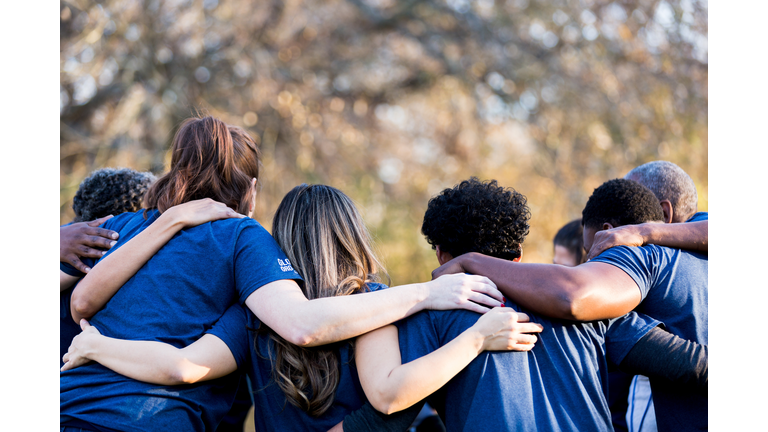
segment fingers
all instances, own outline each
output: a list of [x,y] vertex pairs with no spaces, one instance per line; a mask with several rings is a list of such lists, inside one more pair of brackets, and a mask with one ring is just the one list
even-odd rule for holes
[[522,333],[539,333],[543,331],[543,326],[539,324],[535,323],[522,323],[518,322],[515,326],[515,331]]
[[532,345],[536,343],[538,339],[535,335],[523,334],[518,334],[514,336],[513,340],[515,340],[517,345],[518,344],[528,344]]
[[483,294],[474,291],[469,293],[467,297],[470,301],[484,305],[485,305],[491,308],[496,307],[504,307],[504,305],[501,301],[487,295]]
[[467,301],[459,305],[461,308],[467,310],[475,312],[480,314],[484,314],[492,310],[491,308],[475,303],[471,301]]
[[88,273],[91,269],[81,261],[78,256],[73,254],[69,254],[63,258],[63,261],[71,265],[81,272],[84,273]]
[[523,344],[517,343],[519,344],[514,344],[510,345],[509,349],[513,351],[524,352],[532,350],[535,346],[536,345],[532,343],[528,344]]
[[[99,246],[105,244],[107,245],[114,240],[117,240],[119,237],[119,233],[108,229],[97,227],[87,227],[83,230],[83,234],[91,237],[86,238],[86,241],[90,241],[94,243],[90,245]],[[98,243],[98,241],[102,241],[102,243]]]
[[113,215],[109,215],[98,219],[92,220],[94,221],[87,222],[87,226],[88,225],[92,227],[96,227],[102,224],[109,219],[113,217]]
[[80,320],[80,326],[82,330],[87,330],[85,329],[91,326],[87,320],[83,318],[83,319]]
[[75,253],[82,258],[93,258],[97,259],[102,257],[107,251],[99,249],[94,249],[90,247],[84,245],[80,245],[75,248],[76,249]]

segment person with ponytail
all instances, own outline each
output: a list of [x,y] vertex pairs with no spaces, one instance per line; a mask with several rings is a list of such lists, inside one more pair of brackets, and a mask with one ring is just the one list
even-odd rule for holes
[[[286,324],[250,308],[233,305],[215,325],[235,342],[223,345],[208,335],[184,348],[156,341],[128,341],[108,336],[97,326],[83,321],[84,332],[76,338],[65,359],[64,371],[92,361],[132,378],[163,385],[192,384],[233,372],[239,367],[246,370],[252,382],[255,411],[254,422],[258,431],[325,431],[335,427],[341,429],[346,416],[363,409],[366,399],[358,379],[354,355],[353,338],[425,308],[440,309],[459,308],[487,312],[465,336],[445,350],[436,352],[416,368],[404,371],[406,379],[416,382],[434,371],[446,382],[464,366],[445,354],[460,351],[478,354],[475,342],[480,341],[483,349],[508,349],[522,333],[537,333],[538,325],[526,323],[526,315],[498,307],[497,292],[486,278],[468,275],[452,275],[455,279],[441,278],[425,283],[386,288],[388,277],[373,248],[370,235],[352,200],[337,189],[328,186],[303,184],[290,191],[280,203],[273,220],[273,235],[288,257],[282,263],[294,268],[304,280],[300,291],[306,305],[314,305],[340,318],[336,327],[323,331],[333,334],[314,346],[296,344],[279,329]],[[302,316],[291,316],[281,300],[272,297],[264,299],[268,308],[301,326],[313,326],[312,316],[305,309]],[[406,430],[418,412],[417,408],[408,414],[378,418],[388,430]],[[412,293],[434,289],[431,302],[405,310],[397,304]],[[408,395],[414,404],[428,395],[415,393]],[[361,325],[351,320],[354,315],[366,324]]]

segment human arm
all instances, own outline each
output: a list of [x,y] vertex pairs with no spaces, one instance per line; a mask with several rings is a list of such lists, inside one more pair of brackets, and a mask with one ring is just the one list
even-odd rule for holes
[[407,408],[420,401],[440,388],[467,366],[477,355],[486,350],[506,350],[527,351],[532,349],[537,339],[532,333],[540,332],[542,328],[539,324],[529,323],[527,315],[515,312],[512,308],[494,308],[492,311],[480,317],[474,325],[449,342],[426,355],[404,364],[401,361],[397,327],[392,325],[373,331],[358,338],[355,345],[355,353],[361,386],[373,407],[385,414],[390,414]]
[[71,306],[72,317],[77,323],[83,318],[89,318],[102,308],[124,283],[130,279],[151,257],[182,229],[215,220],[234,217],[244,217],[223,204],[207,198],[206,199],[191,201],[168,209],[143,231],[98,262],[75,288],[72,295]]
[[180,349],[165,343],[153,341],[134,341],[111,338],[101,335],[96,328],[90,325],[86,320],[81,320],[82,332],[74,338],[68,352],[63,359],[65,363],[61,370],[64,371],[78,367],[90,361],[95,361],[108,368],[127,377],[145,382],[163,385],[187,384],[219,378],[237,370],[237,364],[233,355],[226,343],[213,334],[205,334],[200,339],[188,346]]
[[704,253],[708,253],[708,220],[694,222],[680,223],[648,223],[633,225],[626,225],[606,230],[598,231],[595,235],[593,243],[588,253],[587,259],[593,259],[607,249],[616,246],[640,246],[652,244],[674,248],[692,250]]
[[525,308],[543,315],[565,320],[588,321],[619,317],[629,312],[641,302],[641,293],[636,282],[624,271],[612,265],[599,262],[587,263],[572,267],[549,264],[538,264],[520,263],[488,256],[473,252],[461,255],[444,264],[432,272],[433,277],[438,277],[448,274],[465,272],[485,276],[492,280],[503,294]]
[[300,346],[316,346],[352,338],[389,324],[425,309],[464,309],[484,313],[501,304],[503,297],[490,280],[480,276],[460,274],[437,279],[429,282],[398,286],[374,292],[309,300],[293,280],[279,280],[262,286],[247,297],[245,304],[259,319],[287,341]]
[[639,340],[619,364],[621,370],[631,374],[648,376],[650,378],[662,378],[676,385],[685,386],[694,389],[703,396],[708,396],[708,346],[685,340],[666,331],[659,327],[655,327]]
[[85,257],[98,259],[104,254],[106,250],[112,247],[119,236],[118,232],[98,227],[113,216],[110,215],[93,221],[73,223],[60,227],[60,262],[68,263],[83,273],[87,273],[91,270],[87,265],[82,262],[81,258]]

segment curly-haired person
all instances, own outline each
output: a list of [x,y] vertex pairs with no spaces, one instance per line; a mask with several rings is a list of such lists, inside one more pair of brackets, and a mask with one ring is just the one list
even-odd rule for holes
[[[656,328],[660,322],[635,312],[617,320],[609,326],[607,321],[584,322],[562,321],[541,316],[511,301],[499,306],[511,308],[542,327],[540,335],[519,335],[517,352],[483,352],[472,361],[457,375],[425,400],[437,410],[448,431],[514,430],[613,431],[605,393],[608,338],[637,341],[658,330],[662,339],[672,343],[677,337]],[[435,249],[438,261],[443,264],[455,257],[483,253],[496,262],[513,267],[527,265],[518,262],[522,255],[522,245],[529,230],[530,211],[524,196],[513,189],[499,186],[496,181],[483,182],[472,178],[442,192],[429,201],[422,228],[427,240]],[[387,391],[392,371],[400,365],[422,361],[423,357],[452,343],[456,337],[477,322],[479,315],[460,311],[438,312],[430,311],[413,315],[390,326],[369,333],[358,338],[355,354],[362,386],[371,404],[381,412],[390,413],[405,408],[400,405],[401,394]],[[626,358],[633,359],[646,348],[646,340],[638,342],[639,352],[632,346],[627,346]],[[671,360],[665,352],[672,344],[657,345],[651,341],[667,363]],[[562,266],[542,265],[546,267],[566,268]],[[691,371],[685,366],[679,370]]]
[[[433,277],[448,273],[466,272],[489,277],[505,295],[527,309],[552,317],[577,321],[611,320],[633,310],[664,323],[665,328],[682,342],[669,350],[649,350],[635,361],[630,359],[637,346],[645,340],[656,338],[656,328],[640,339],[629,338],[609,340],[609,355],[625,372],[649,376],[653,390],[658,431],[707,430],[707,399],[708,269],[707,255],[655,245],[641,247],[616,247],[609,249],[587,263],[574,267],[544,264],[512,263],[489,256],[473,253],[462,255],[444,264],[434,272]],[[582,213],[585,249],[590,250],[597,232],[614,228],[614,224],[635,223],[662,223],[664,216],[658,201],[650,190],[631,180],[617,179],[605,183],[593,191]],[[694,343],[701,344],[700,360],[693,363],[693,376],[670,380],[661,374],[643,369],[650,367],[665,366],[690,359],[685,351]],[[547,334],[543,332],[540,338],[545,342]]]
[[520,260],[522,253],[522,244],[529,231],[530,210],[527,205],[526,197],[511,188],[503,188],[494,180],[483,182],[474,177],[463,181],[453,188],[446,189],[430,200],[424,218],[421,231],[434,249],[456,256],[473,251],[510,260]]
[[116,215],[127,212],[135,212],[142,208],[142,203],[144,195],[148,189],[156,179],[155,175],[150,172],[140,172],[127,168],[103,168],[94,171],[82,181],[73,199],[73,208],[75,215],[73,222],[90,221],[110,215]]

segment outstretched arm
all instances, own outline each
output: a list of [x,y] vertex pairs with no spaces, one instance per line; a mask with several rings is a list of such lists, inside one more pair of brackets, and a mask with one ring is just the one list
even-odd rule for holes
[[92,360],[116,372],[133,379],[150,383],[165,385],[187,384],[219,378],[237,370],[237,364],[228,346],[218,336],[207,334],[187,347],[180,349],[166,343],[151,341],[134,341],[111,338],[101,335],[95,327],[89,325],[86,320],[81,320],[82,332],[74,338],[68,352],[63,359],[65,363],[61,370],[64,371],[75,368]]
[[489,279],[481,276],[460,274],[446,276],[429,282],[399,286],[374,292],[309,300],[293,280],[280,280],[267,284],[253,292],[245,301],[246,306],[262,321],[287,341],[300,346],[316,346],[352,338],[389,324],[425,309],[464,309],[482,313],[502,304],[503,295]]
[[[83,318],[90,318],[106,304],[123,284],[129,280],[141,267],[181,229],[224,218],[244,217],[223,204],[209,199],[203,199],[185,203],[168,209],[154,222],[135,237],[98,262],[76,287],[72,294],[71,311],[74,320],[78,322]],[[62,274],[62,287],[64,284],[64,278]]]
[[540,314],[561,319],[587,321],[619,317],[629,312],[641,302],[641,293],[637,284],[627,273],[612,265],[598,262],[582,264],[576,267],[568,267],[550,264],[537,264],[519,263],[487,256],[477,253],[467,253],[453,259],[433,271],[433,278],[446,274],[466,272],[485,276],[494,281],[502,293],[520,305]]
[[695,222],[679,223],[648,223],[633,225],[626,225],[597,232],[587,258],[591,260],[609,248],[616,246],[640,246],[652,244],[674,248],[692,250],[704,253],[708,253],[708,220]]
[[484,315],[471,327],[447,344],[427,355],[405,364],[401,363],[397,326],[390,325],[359,337],[356,342],[355,351],[360,381],[367,398],[376,409],[386,415],[406,409],[436,391],[456,375],[480,353],[487,350],[506,350],[527,351],[532,349],[537,339],[532,333],[540,332],[542,328],[539,324],[529,323],[527,315],[515,312],[512,308],[495,308],[490,312]]

